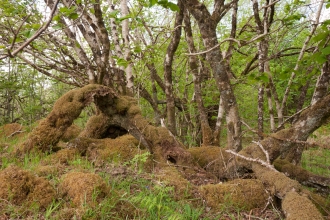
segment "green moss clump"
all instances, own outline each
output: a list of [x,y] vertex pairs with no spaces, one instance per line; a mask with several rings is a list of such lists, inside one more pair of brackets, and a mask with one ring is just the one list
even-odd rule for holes
[[90,173],[76,172],[72,172],[66,174],[62,176],[62,180],[59,186],[59,190],[61,194],[74,204],[74,205],[78,207],[84,204],[87,204],[91,206],[96,206],[108,193],[108,188],[105,182],[101,177],[96,174]]
[[286,216],[286,220],[299,220],[306,219],[321,220],[324,218],[323,217],[317,209],[308,198],[304,197],[293,191],[288,193],[287,193],[282,203],[282,208]]
[[10,166],[0,172],[0,198],[10,202],[11,203],[16,205],[20,205],[24,204],[28,206],[29,205],[37,203],[40,208],[45,208],[52,202],[56,195],[55,191],[51,185],[45,178],[39,177],[34,176],[31,172],[27,171],[15,166]]
[[261,181],[252,179],[238,179],[224,183],[213,185],[210,184],[201,186],[200,188],[200,192],[205,199],[208,206],[209,206],[215,210],[218,210],[225,206],[229,204],[234,207],[244,210],[252,210],[250,209],[265,207],[267,200],[269,196],[266,192],[264,187]]
[[62,141],[67,142],[70,140],[74,139],[74,138],[78,137],[78,136],[82,130],[80,127],[74,124],[72,124],[65,132],[61,138]]

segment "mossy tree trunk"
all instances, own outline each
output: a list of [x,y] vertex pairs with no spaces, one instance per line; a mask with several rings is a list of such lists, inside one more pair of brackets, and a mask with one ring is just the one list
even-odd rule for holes
[[[80,135],[84,137],[101,138],[107,132],[110,127],[119,127],[127,131],[148,148],[153,155],[155,160],[161,163],[168,161],[175,165],[178,169],[185,168],[184,173],[190,176],[199,176],[195,173],[202,171],[194,163],[192,154],[186,150],[184,146],[176,140],[166,128],[152,126],[148,121],[144,119],[134,99],[130,97],[119,96],[114,90],[104,86],[94,84],[70,91],[64,95],[56,102],[52,111],[30,135],[28,139],[19,147],[18,153],[24,153],[34,150],[48,151],[58,142],[66,130],[80,114],[83,108],[92,102],[96,105],[99,113],[90,119],[85,129]],[[261,180],[267,188],[272,190],[274,194],[285,202],[282,207],[287,216],[293,219],[305,219],[306,215],[310,219],[319,219],[323,216],[317,211],[291,209],[294,205],[288,206],[288,201],[295,203],[305,196],[302,205],[316,209],[311,201],[314,195],[305,189],[295,180],[291,179],[282,173],[261,165],[257,162],[252,162],[238,157],[234,160],[225,160],[230,154],[222,151],[222,157],[219,156],[220,164],[227,163],[218,176],[225,178],[232,178],[249,170],[253,172],[257,178]],[[259,143],[250,145],[239,152],[240,156],[257,160],[267,161],[265,153],[260,146],[269,154],[269,163],[272,163],[287,152],[292,152],[315,130],[330,116],[330,94],[317,102],[312,106],[301,113],[297,121],[290,128],[282,130],[267,137]],[[306,175],[301,180],[324,186],[323,188],[328,189],[330,180],[326,178],[318,178],[300,170],[288,174],[294,178],[298,173]],[[286,168],[277,162],[277,167],[287,172],[292,169],[291,165]],[[187,167],[193,168],[188,171]]]

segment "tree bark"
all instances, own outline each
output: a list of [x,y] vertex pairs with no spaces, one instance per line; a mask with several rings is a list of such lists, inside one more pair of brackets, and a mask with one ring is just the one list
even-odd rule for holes
[[196,20],[198,24],[205,48],[210,51],[206,54],[206,58],[210,65],[218,88],[219,89],[221,98],[223,102],[223,106],[226,114],[227,128],[227,143],[230,148],[238,152],[242,148],[241,141],[241,124],[239,116],[237,103],[227,74],[226,69],[223,63],[223,58],[219,48],[214,49],[214,47],[218,45],[216,30],[216,27],[218,23],[228,9],[229,7],[218,2],[215,5],[216,7],[212,16],[207,9],[205,5],[196,0],[188,1],[183,1],[185,5]]
[[[189,56],[189,64],[191,71],[193,75],[194,87],[194,91],[195,99],[197,104],[197,108],[199,113],[199,117],[201,126],[202,134],[202,145],[210,145],[217,144],[214,140],[213,133],[208,120],[208,116],[205,109],[202,96],[201,83],[201,75],[199,71],[198,65],[198,61],[196,56]],[[188,44],[188,48],[190,53],[195,53],[196,49],[194,44],[192,32],[190,18],[188,14],[188,11],[185,10],[184,17],[185,28],[186,38]]]
[[321,74],[318,78],[318,80],[316,86],[311,103],[312,105],[316,103],[316,102],[327,94],[329,86],[330,80],[330,55],[327,56],[327,60],[323,65],[321,70]]
[[180,11],[176,13],[174,29],[173,33],[174,32],[169,45],[165,56],[164,65],[165,92],[166,96],[167,118],[167,125],[168,129],[172,132],[173,135],[177,135],[176,123],[175,112],[175,102],[174,95],[172,77],[173,79],[172,72],[172,65],[175,51],[177,50],[180,41],[183,18],[183,13],[184,9],[181,1],[179,0],[178,5],[180,9]]

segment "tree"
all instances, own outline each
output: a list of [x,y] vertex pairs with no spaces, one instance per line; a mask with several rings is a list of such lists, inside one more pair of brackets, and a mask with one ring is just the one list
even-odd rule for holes
[[[316,24],[309,31],[303,31],[304,25],[312,23],[303,17],[298,9],[298,3],[282,3],[275,1],[266,1],[263,6],[257,1],[250,3],[234,1],[227,3],[220,1],[207,2],[179,0],[177,5],[167,1],[137,1],[130,5],[125,1],[121,1],[120,10],[116,9],[119,2],[63,0],[58,3],[54,1],[45,1],[49,9],[54,11],[53,23],[42,24],[37,22],[42,15],[36,12],[22,13],[18,16],[25,18],[23,23],[16,24],[13,18],[8,17],[9,26],[4,25],[1,52],[6,56],[14,55],[32,68],[58,81],[80,88],[69,92],[57,101],[53,110],[17,152],[25,153],[35,149],[48,151],[50,145],[56,145],[60,137],[87,104],[94,102],[96,107],[96,115],[90,118],[85,130],[80,135],[84,138],[102,138],[109,128],[122,129],[133,135],[159,160],[181,166],[197,168],[190,173],[205,172],[192,159],[192,154],[184,148],[178,140],[181,131],[187,130],[185,121],[197,126],[189,126],[197,133],[201,130],[201,138],[204,145],[218,145],[222,118],[226,116],[227,136],[227,151],[220,151],[227,155],[236,155],[235,161],[220,161],[227,165],[216,175],[217,180],[225,180],[239,177],[251,171],[262,181],[275,186],[275,195],[285,203],[289,198],[300,199],[305,195],[311,196],[298,183],[273,169],[272,164],[279,170],[288,164],[306,174],[301,182],[320,187],[328,193],[329,179],[308,173],[298,166],[305,142],[310,134],[324,123],[329,114],[327,90],[329,81],[328,48],[329,30],[323,26],[319,31]],[[259,125],[257,133],[262,141],[249,145],[242,150],[242,118],[239,111],[244,105],[239,106],[238,97],[247,95],[244,87],[246,82],[252,82],[259,87]],[[314,88],[313,105],[303,111],[293,104],[294,97],[290,91],[295,86],[301,86],[297,76],[302,66],[313,69],[317,59],[322,67],[322,74]],[[143,97],[151,106],[156,125],[160,125],[162,116],[166,116],[168,130],[163,127],[156,127],[144,119],[139,109],[130,96]],[[271,134],[265,134],[264,126],[264,88],[266,89]],[[158,25],[160,21],[149,16],[149,6],[156,6],[156,10],[168,13],[164,20],[165,25]],[[49,25],[33,42],[29,42],[32,36],[24,35],[24,31],[38,30]],[[306,94],[316,75],[311,74],[305,90]],[[301,32],[293,33],[292,28],[294,24],[301,25]],[[277,129],[272,111],[275,106],[278,116]],[[249,7],[245,14],[240,14],[241,4]],[[296,215],[295,210],[291,211],[283,206],[288,215]],[[288,8],[285,13],[274,13],[280,8]],[[281,59],[285,62],[280,68],[276,61]],[[250,117],[258,111],[249,109]],[[10,104],[10,94],[4,102]],[[211,115],[210,106],[217,111]],[[297,39],[288,41],[296,33]],[[296,179],[295,173],[286,172]],[[309,102],[305,96],[303,106]],[[313,217],[317,218],[321,215],[316,212]],[[323,34],[314,36],[317,30]],[[286,116],[294,120],[283,120]],[[23,3],[16,4],[24,9]],[[318,10],[320,15],[323,1]],[[298,193],[290,193],[293,188]],[[313,206],[309,199],[306,203]],[[21,53],[12,53],[18,49]],[[284,91],[282,85],[288,85]],[[18,36],[23,41],[17,42]],[[174,13],[165,9],[171,8]],[[33,29],[33,24],[39,27]],[[183,30],[186,41],[182,35]],[[312,60],[309,64],[307,58]]]

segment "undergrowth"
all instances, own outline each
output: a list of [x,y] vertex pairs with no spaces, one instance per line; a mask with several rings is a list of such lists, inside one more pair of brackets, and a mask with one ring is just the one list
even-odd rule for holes
[[[37,170],[42,166],[54,166],[56,171],[43,176],[49,181],[58,193],[58,188],[61,182],[61,175],[75,171],[79,171],[91,173],[99,175],[106,184],[107,188],[107,194],[101,201],[97,200],[101,192],[93,191],[92,200],[96,205],[92,205],[83,201],[81,205],[75,206],[58,194],[48,206],[42,209],[35,203],[17,205],[13,204],[11,200],[0,199],[0,219],[148,219],[152,220],[169,219],[175,220],[184,219],[244,219],[245,213],[235,207],[231,202],[229,196],[227,201],[218,212],[214,213],[209,212],[208,207],[200,202],[196,204],[188,194],[179,200],[174,187],[167,185],[167,183],[157,180],[153,174],[145,171],[143,165],[148,159],[150,154],[145,152],[134,156],[131,160],[122,163],[118,158],[107,162],[101,166],[97,166],[94,162],[87,159],[87,157],[77,155],[65,164],[50,164],[52,160],[49,159],[50,153],[45,153],[35,152],[26,154],[22,157],[15,157],[13,153],[16,146],[26,139],[26,137],[14,138],[1,137],[0,140],[0,172],[13,164],[38,176]],[[302,166],[306,169],[317,174],[330,177],[330,149],[322,148],[310,148],[304,152],[302,160]]]

